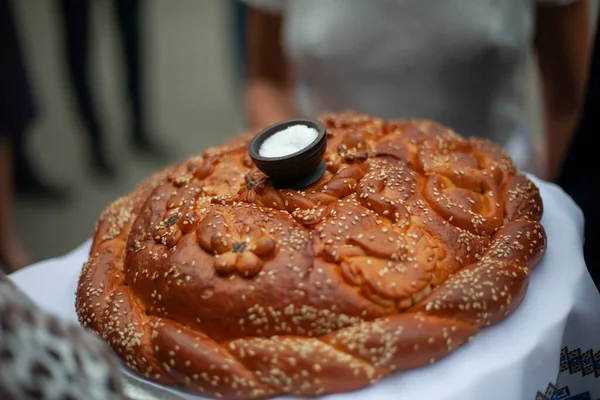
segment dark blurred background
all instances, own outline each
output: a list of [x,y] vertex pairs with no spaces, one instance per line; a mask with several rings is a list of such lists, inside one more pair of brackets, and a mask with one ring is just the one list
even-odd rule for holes
[[[46,0],[19,0],[14,2],[17,21],[41,112],[29,134],[28,152],[46,182],[67,186],[71,197],[69,202],[49,202],[17,198],[16,223],[27,250],[37,260],[64,254],[90,237],[101,211],[112,201],[129,191],[144,178],[164,164],[164,160],[142,157],[128,148],[128,117],[121,61],[122,56],[112,1],[91,1],[90,81],[94,85],[97,107],[107,136],[109,153],[120,171],[115,180],[100,180],[90,172],[83,128],[77,116],[74,99],[65,68],[60,16],[55,2]],[[240,111],[239,44],[241,40],[238,3],[232,0],[143,0],[143,59],[149,130],[168,147],[172,162],[200,152],[240,132],[244,129]],[[539,131],[539,108],[536,93],[536,78],[532,67],[529,79],[531,98],[526,112],[534,128]]]

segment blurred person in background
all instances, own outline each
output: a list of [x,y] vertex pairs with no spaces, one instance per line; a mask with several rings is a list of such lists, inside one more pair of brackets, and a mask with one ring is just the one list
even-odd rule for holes
[[25,251],[17,235],[13,220],[14,175],[13,170],[14,143],[23,143],[23,136],[37,115],[37,110],[30,85],[20,44],[15,23],[13,5],[9,0],[0,0],[0,265],[5,272],[11,272],[29,263],[29,257]]
[[[90,9],[92,5],[90,0],[59,0],[59,6],[63,24],[66,62],[77,102],[79,113],[89,137],[89,153],[92,167],[101,176],[110,178],[115,176],[116,169],[108,154],[105,134],[94,101],[94,96],[89,77],[90,29]],[[143,76],[141,32],[141,0],[112,0],[117,22],[122,47],[128,99],[130,107],[130,117],[131,121],[130,138],[133,147],[144,154],[161,157],[165,151],[150,138],[146,121],[143,88]]]
[[596,285],[600,289],[600,256],[596,247],[600,242],[600,209],[597,202],[600,197],[600,166],[598,162],[598,135],[600,131],[600,31],[597,27],[593,50],[586,96],[581,118],[572,140],[564,165],[557,182],[576,202],[581,208],[585,217],[584,229],[585,233],[584,256],[588,269]]
[[[248,123],[253,130],[281,120],[298,116],[313,117],[322,112],[352,110],[385,118],[428,118],[449,126],[462,135],[488,138],[503,146],[521,169],[538,174],[549,181],[555,179],[580,108],[586,75],[589,46],[588,2],[583,0],[428,0],[244,0],[252,8],[248,17],[248,35],[246,109]],[[541,79],[545,120],[545,150],[534,143],[532,130],[525,122],[527,62],[532,50],[536,52]]]
[[63,189],[50,185],[42,179],[28,156],[28,143],[30,128],[38,112],[37,105],[28,75],[20,39],[18,33],[16,17],[13,4],[10,0],[0,0],[0,57],[0,116],[3,129],[10,141],[10,173],[13,186],[17,195],[21,198],[49,201],[61,201],[66,200],[67,194]]

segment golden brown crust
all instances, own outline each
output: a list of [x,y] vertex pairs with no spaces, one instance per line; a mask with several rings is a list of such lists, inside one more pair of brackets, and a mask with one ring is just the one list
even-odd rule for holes
[[99,333],[132,369],[151,380],[184,387],[215,398],[266,398],[284,394],[308,396],[350,391],[369,385],[394,371],[415,368],[445,357],[486,326],[497,323],[514,311],[525,296],[531,270],[544,255],[546,236],[540,224],[543,203],[534,184],[518,172],[504,152],[490,142],[475,139],[465,140],[441,125],[426,121],[385,121],[351,113],[323,116],[328,131],[327,170],[321,180],[305,190],[276,190],[253,165],[247,153],[248,135],[156,174],[128,196],[112,204],[100,217],[89,260],[81,271],[76,302],[80,323]]

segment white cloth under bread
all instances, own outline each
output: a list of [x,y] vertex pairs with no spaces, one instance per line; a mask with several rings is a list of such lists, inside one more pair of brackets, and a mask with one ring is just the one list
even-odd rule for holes
[[[549,386],[557,384],[561,351],[566,347],[572,352],[571,366],[561,373],[557,390],[570,391],[571,396],[587,391],[591,391],[590,399],[600,398],[600,380],[595,377],[600,371],[600,352],[596,366],[579,371],[577,354],[590,354],[600,350],[600,297],[587,271],[582,257],[583,227],[583,216],[573,201],[556,186],[533,179],[540,189],[545,209],[542,223],[548,234],[548,247],[544,258],[533,272],[527,296],[516,312],[500,324],[483,330],[470,342],[445,359],[432,365],[409,372],[395,374],[372,386],[358,392],[329,396],[327,400],[385,400],[401,398],[405,400],[435,399],[440,400],[535,400],[538,391],[544,393]],[[88,254],[90,241],[63,257],[39,263],[10,276],[36,303],[48,311],[72,321],[77,321],[74,305],[74,294],[80,269]],[[155,398],[166,398],[158,393]],[[191,400],[199,397],[185,396]]]

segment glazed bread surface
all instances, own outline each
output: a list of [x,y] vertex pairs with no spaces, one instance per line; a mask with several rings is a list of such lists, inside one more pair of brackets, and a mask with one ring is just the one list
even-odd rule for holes
[[352,391],[372,384],[390,373],[424,366],[449,355],[483,328],[503,320],[517,308],[526,294],[530,272],[544,254],[547,239],[541,224],[542,202],[536,185],[515,170],[514,164],[498,146],[482,139],[464,139],[435,122],[417,120],[387,121],[352,113],[322,116],[327,132],[326,173],[316,184],[302,190],[277,190],[253,164],[246,150],[251,136],[243,136],[155,174],[129,195],[109,205],[98,222],[89,260],[82,269],[76,295],[76,308],[80,324],[98,333],[133,371],[148,379],[210,397],[230,399],[267,398],[285,394],[312,396]]

